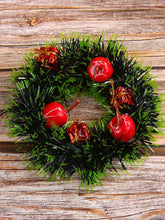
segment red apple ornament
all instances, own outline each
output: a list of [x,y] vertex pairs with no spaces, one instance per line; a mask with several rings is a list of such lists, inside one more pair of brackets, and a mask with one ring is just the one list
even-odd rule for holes
[[43,116],[46,120],[46,126],[49,128],[54,127],[52,126],[57,125],[61,127],[62,126],[67,122],[67,113],[64,108],[60,103],[56,102],[52,102],[48,104],[44,107],[43,112]]
[[135,124],[133,120],[130,116],[123,114],[121,114],[118,119],[116,115],[109,123],[109,127],[108,125],[109,131],[113,137],[117,140],[121,142],[127,142],[131,140],[134,136],[136,132],[136,128]]
[[43,116],[46,120],[46,125],[48,128],[52,128],[55,125],[62,127],[67,121],[68,115],[67,117],[67,113],[73,109],[76,105],[80,103],[79,99],[78,101],[77,99],[74,104],[70,107],[65,110],[63,106],[60,103],[56,102],[52,102],[47,104],[44,108],[42,112],[43,114]]
[[95,81],[98,82],[102,82],[106,81],[110,78],[113,73],[113,69],[112,65],[109,60],[110,59],[108,59],[104,57],[97,57],[93,59],[90,62],[89,66],[87,67],[87,71],[90,78]]

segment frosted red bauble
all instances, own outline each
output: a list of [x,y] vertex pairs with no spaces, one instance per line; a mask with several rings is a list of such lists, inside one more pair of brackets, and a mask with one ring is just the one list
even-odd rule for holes
[[60,103],[56,102],[52,102],[48,104],[44,107],[42,114],[43,112],[43,116],[46,120],[46,126],[50,128],[54,126],[55,125],[57,125],[61,127],[62,126],[67,122],[67,113],[64,108]]
[[136,128],[135,124],[133,120],[130,116],[123,114],[121,114],[119,120],[119,124],[116,115],[109,123],[109,127],[108,125],[109,131],[113,137],[117,140],[121,142],[127,142],[131,140],[134,136],[136,132]]
[[104,57],[97,57],[93,59],[90,62],[89,66],[87,67],[87,71],[90,78],[95,81],[98,82],[102,82],[106,81],[111,77],[113,73],[113,69],[112,65],[109,60],[110,59],[108,59]]

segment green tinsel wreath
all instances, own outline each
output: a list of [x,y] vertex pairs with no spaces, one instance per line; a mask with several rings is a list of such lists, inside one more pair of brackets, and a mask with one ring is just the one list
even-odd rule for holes
[[[125,162],[133,163],[143,156],[148,155],[152,145],[153,134],[158,133],[161,126],[160,113],[160,107],[161,101],[158,95],[155,91],[155,82],[149,74],[150,68],[144,66],[137,61],[135,57],[128,58],[126,48],[115,39],[111,39],[105,43],[102,35],[98,37],[88,37],[79,35],[75,35],[71,37],[61,35],[57,43],[51,39],[51,47],[58,47],[58,54],[51,52],[54,56],[53,62],[47,61],[45,57],[47,52],[43,56],[41,48],[25,56],[25,64],[19,68],[14,70],[12,76],[12,81],[17,87],[13,89],[10,102],[7,108],[9,117],[8,121],[12,135],[20,138],[20,147],[25,150],[28,157],[28,169],[37,168],[38,173],[43,172],[49,174],[49,180],[53,179],[57,174],[62,180],[71,177],[76,171],[81,179],[81,185],[92,186],[100,183],[100,178],[103,178],[107,170],[118,172],[113,164],[115,157],[119,160],[123,169],[126,169]],[[82,142],[81,137],[71,141],[70,137],[66,130],[71,126],[71,122],[67,122],[63,127],[55,126],[51,128],[46,126],[46,121],[42,112],[47,103],[56,102],[67,105],[69,99],[75,96],[94,97],[106,113],[99,119],[87,124],[87,131],[90,138],[85,138]],[[119,113],[129,115],[134,121],[136,128],[136,132],[134,136],[130,141],[122,142],[113,138],[108,129],[109,121],[117,114],[112,99],[118,86],[125,89],[126,99],[130,94],[130,100],[124,101],[118,97],[120,102]],[[92,59],[96,57],[103,57],[108,58],[113,67],[113,73],[110,80],[103,82],[96,82],[90,79],[87,72],[87,67]],[[46,44],[43,48],[47,51],[49,44]],[[72,125],[77,126],[79,122],[73,122]],[[128,103],[132,100],[133,104]]]

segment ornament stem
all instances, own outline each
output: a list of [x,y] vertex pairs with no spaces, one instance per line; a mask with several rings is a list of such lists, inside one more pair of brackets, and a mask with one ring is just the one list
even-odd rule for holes
[[110,79],[110,81],[111,87],[112,87],[110,92],[112,92],[112,98],[111,103],[115,103],[114,104],[116,110],[117,124],[118,126],[120,123],[120,119],[119,106],[118,108],[119,104],[116,99],[115,96],[114,83],[113,79]]
[[113,79],[109,79],[111,80],[109,81],[111,85],[112,88],[110,90],[110,95],[112,93],[111,105],[112,104],[114,103],[115,93],[114,87],[114,83]]
[[117,125],[121,124],[120,123],[120,115],[118,105],[118,103],[115,99],[114,101],[116,112],[117,121]]
[[75,103],[71,106],[66,109],[66,112],[69,112],[74,108],[80,103],[80,100],[76,99]]

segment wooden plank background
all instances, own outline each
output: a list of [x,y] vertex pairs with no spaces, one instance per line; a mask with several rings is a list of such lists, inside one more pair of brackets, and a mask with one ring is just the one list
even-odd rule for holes
[[[165,93],[165,0],[159,0],[79,0],[51,0],[47,1],[41,0],[0,0],[0,110],[4,107],[7,100],[8,90],[8,78],[13,68],[18,66],[18,64],[23,62],[23,54],[28,52],[38,45],[43,43],[51,38],[55,39],[61,32],[65,32],[69,35],[73,32],[79,32],[83,34],[92,34],[97,35],[104,30],[104,36],[105,40],[109,39],[113,34],[117,34],[120,41],[125,40],[125,44],[128,48],[129,56],[135,53],[139,55],[139,60],[143,59],[144,65],[152,66],[151,74],[155,77],[159,85],[158,92]],[[47,182],[45,177],[35,175],[35,171],[29,172],[25,167],[22,153],[16,151],[16,146],[14,143],[14,139],[10,139],[7,135],[8,131],[2,118],[0,122],[0,219],[115,219],[165,219],[165,136],[158,137],[156,142],[160,147],[154,149],[154,152],[149,159],[145,159],[143,163],[139,163],[136,168],[128,166],[129,175],[120,170],[119,164],[117,164],[121,175],[110,174],[107,178],[103,180],[103,185],[95,188],[93,192],[86,192],[82,189],[77,189],[80,182],[76,174],[73,182],[67,180],[65,184],[56,182]],[[84,97],[78,107],[72,111],[72,118],[76,117],[75,115],[80,112],[79,117],[83,120],[90,120],[94,117],[97,118],[101,116],[102,112],[97,103],[90,99],[86,100]],[[161,112],[165,113],[165,101]]]

